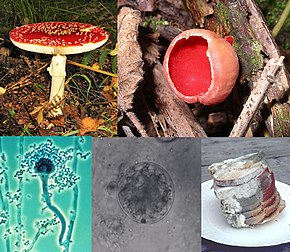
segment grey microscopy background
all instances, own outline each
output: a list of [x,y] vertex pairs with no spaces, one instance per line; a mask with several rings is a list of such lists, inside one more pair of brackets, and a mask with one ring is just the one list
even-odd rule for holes
[[[152,138],[114,138],[110,139],[94,138],[93,141],[93,251],[100,252],[199,252],[200,250],[200,139],[188,138],[179,138],[171,141]],[[175,198],[171,209],[165,217],[157,223],[151,224],[144,224],[138,223],[130,219],[122,210],[118,202],[116,192],[116,185],[121,173],[137,162],[153,162],[158,164],[164,168],[168,172],[172,179],[175,187]]]

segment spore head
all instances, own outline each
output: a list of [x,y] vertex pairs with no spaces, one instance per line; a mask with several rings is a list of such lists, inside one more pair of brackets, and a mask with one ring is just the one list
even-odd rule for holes
[[74,152],[74,148],[68,148],[63,150],[58,147],[54,144],[52,140],[48,139],[48,140],[38,145],[34,144],[30,146],[31,150],[25,153],[21,162],[21,167],[14,176],[18,178],[22,179],[24,175],[22,174],[26,173],[32,177],[40,176],[41,178],[45,178],[49,179],[49,190],[56,189],[60,192],[61,191],[69,188],[75,185],[79,178],[75,173],[73,169],[70,165],[67,165],[67,162],[73,159]]
[[55,171],[55,167],[53,163],[50,159],[46,158],[40,158],[35,164],[35,172],[40,174],[44,174],[47,175],[53,173]]

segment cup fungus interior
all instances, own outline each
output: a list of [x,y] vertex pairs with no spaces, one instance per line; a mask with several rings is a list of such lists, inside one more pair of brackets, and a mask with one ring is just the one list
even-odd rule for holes
[[192,36],[187,39],[183,38],[176,42],[170,54],[170,58],[168,64],[170,76],[173,82],[176,89],[181,93],[186,96],[191,96],[200,95],[207,92],[212,80],[211,76],[211,72],[210,63],[208,58],[206,52],[208,48],[208,44],[206,40],[199,36]]

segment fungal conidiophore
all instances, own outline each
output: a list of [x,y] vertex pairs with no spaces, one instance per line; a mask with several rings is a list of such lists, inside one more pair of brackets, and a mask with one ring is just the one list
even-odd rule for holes
[[[0,231],[3,235],[0,240],[0,251],[10,252],[15,251],[80,251],[80,249],[91,250],[91,241],[88,228],[92,223],[88,217],[91,213],[87,203],[90,198],[91,187],[90,178],[91,171],[90,164],[90,139],[77,137],[70,139],[55,138],[15,137],[9,139],[0,137],[0,179]],[[13,164],[15,149],[15,145],[19,151],[18,156],[18,164]],[[88,235],[86,240],[74,239],[85,231]],[[5,142],[6,154],[2,149],[2,141]],[[56,243],[51,243],[52,236]],[[80,170],[79,165],[85,168]],[[30,143],[30,148],[26,147]],[[83,194],[81,198],[79,192]]]

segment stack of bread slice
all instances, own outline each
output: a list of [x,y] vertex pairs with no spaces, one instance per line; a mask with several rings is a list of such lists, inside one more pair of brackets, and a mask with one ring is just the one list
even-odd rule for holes
[[212,164],[208,169],[213,178],[213,186],[216,197],[221,200],[221,208],[229,224],[236,228],[245,227],[250,227],[270,221],[278,215],[285,207],[285,201],[281,199],[280,195],[275,186],[275,180],[274,175],[265,159],[263,153],[253,153],[234,159],[229,159],[219,163]]

